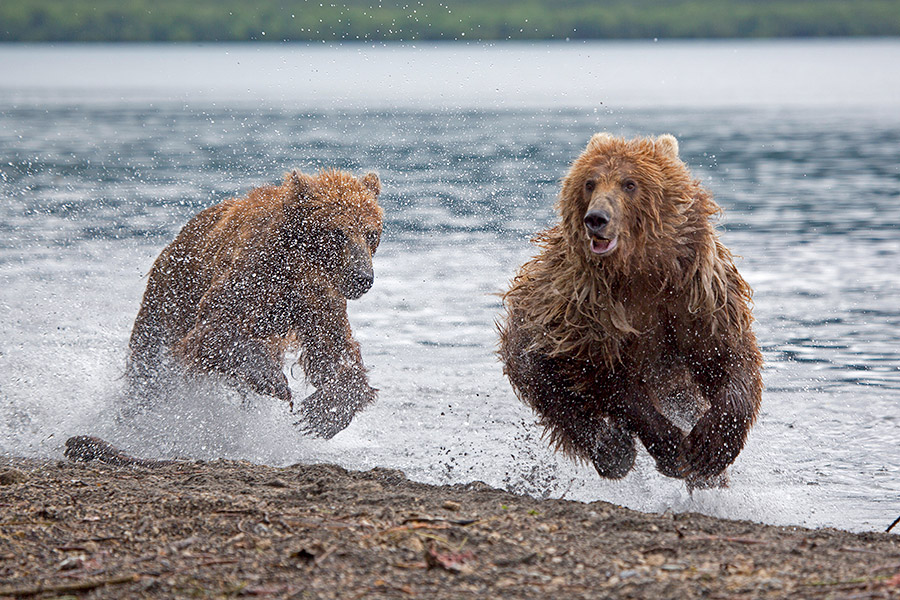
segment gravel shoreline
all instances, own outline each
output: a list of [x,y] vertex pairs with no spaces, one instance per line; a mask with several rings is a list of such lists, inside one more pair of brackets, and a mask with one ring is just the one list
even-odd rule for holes
[[354,598],[900,598],[900,535],[772,526],[692,514],[645,514],[608,503],[534,499],[494,489],[481,482],[438,487],[409,481],[401,471],[381,469],[355,473],[329,464],[272,467],[233,461],[111,465],[96,461],[40,460],[0,456],[0,598]]

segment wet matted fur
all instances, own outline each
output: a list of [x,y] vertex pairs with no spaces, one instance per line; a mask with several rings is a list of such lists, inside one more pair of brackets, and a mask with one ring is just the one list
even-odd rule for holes
[[711,220],[721,209],[678,157],[678,143],[672,135],[628,140],[597,133],[564,177],[557,205],[560,222],[534,238],[541,253],[521,267],[503,300],[506,314],[500,325],[500,358],[517,394],[536,411],[556,447],[574,457],[591,461],[603,477],[619,478],[631,469],[635,456],[634,437],[639,438],[665,475],[687,478],[693,486],[725,478],[721,474],[740,452],[760,407],[762,359],[751,326],[751,290],[735,268],[731,253],[721,243]]
[[282,185],[257,188],[244,198],[230,199],[197,214],[155,261],[132,333],[127,373],[132,395],[150,394],[167,360],[186,372],[216,372],[256,392],[292,402],[292,395],[282,368],[284,352],[292,346],[299,347],[307,380],[318,389],[299,406],[309,430],[329,438],[347,426],[355,413],[375,400],[376,391],[369,386],[358,343],[354,340],[346,312],[346,300],[358,298],[370,288],[374,279],[372,259],[381,237],[383,212],[377,201],[381,188],[379,177],[371,172],[360,179],[339,170],[324,170],[317,175],[287,172]]

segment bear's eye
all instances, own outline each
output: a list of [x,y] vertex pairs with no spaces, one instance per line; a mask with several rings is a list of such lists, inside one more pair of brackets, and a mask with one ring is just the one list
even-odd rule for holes
[[592,180],[589,180],[585,182],[584,187],[587,193],[591,193],[595,190],[596,186],[596,182]]
[[627,192],[634,192],[637,188],[637,184],[634,180],[630,179],[626,179],[622,185],[623,189]]

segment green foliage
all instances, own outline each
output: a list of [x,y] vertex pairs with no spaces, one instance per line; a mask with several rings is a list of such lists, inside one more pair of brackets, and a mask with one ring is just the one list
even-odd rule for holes
[[425,0],[404,2],[369,0],[320,1],[246,0],[56,0],[6,0],[0,4],[0,41],[214,41],[463,40],[678,38],[836,36],[900,36],[900,0],[632,0]]

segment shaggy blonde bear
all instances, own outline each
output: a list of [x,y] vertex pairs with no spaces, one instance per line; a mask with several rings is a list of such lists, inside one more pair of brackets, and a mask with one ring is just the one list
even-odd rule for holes
[[740,453],[760,407],[762,359],[751,326],[751,290],[736,270],[730,253],[721,243],[710,219],[721,210],[680,159],[674,136],[626,140],[603,133],[595,135],[565,176],[556,206],[561,222],[534,238],[542,252],[522,266],[504,297],[505,318],[500,325],[500,355],[505,371],[518,395],[537,412],[555,447],[573,457],[591,462],[602,477],[621,478],[633,468],[636,436],[665,475],[687,479],[690,486],[726,485],[725,469]]

